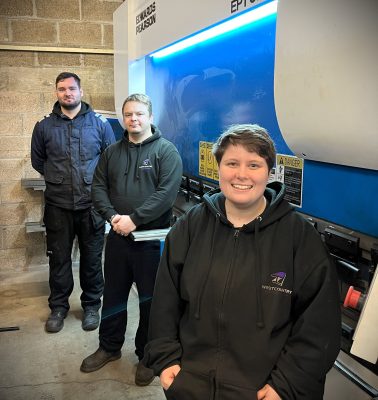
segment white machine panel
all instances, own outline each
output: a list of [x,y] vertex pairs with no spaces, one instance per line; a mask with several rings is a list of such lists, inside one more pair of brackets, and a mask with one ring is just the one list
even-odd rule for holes
[[278,121],[283,137],[293,152],[300,157],[332,163],[374,169],[378,169],[378,81],[377,77],[378,65],[378,2],[374,0],[285,0],[279,2],[277,16],[275,73],[275,104]]
[[201,30],[260,3],[264,2],[264,0],[205,0],[173,0],[128,0],[129,8],[129,52],[130,59],[137,59],[143,56]]
[[371,283],[369,291],[358,323],[353,340],[353,344],[351,349],[351,353],[370,362],[370,363],[375,364],[378,358],[378,312],[377,314],[378,306],[378,266],[377,268],[374,277]]

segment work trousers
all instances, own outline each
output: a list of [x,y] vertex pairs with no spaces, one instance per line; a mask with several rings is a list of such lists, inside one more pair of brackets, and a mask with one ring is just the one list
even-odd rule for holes
[[127,324],[127,306],[129,294],[132,284],[136,283],[139,299],[139,322],[135,339],[135,353],[139,360],[143,358],[145,346],[147,342],[150,310],[156,275],[160,258],[160,241],[133,241],[128,236],[124,237],[111,230],[108,236],[105,249],[105,255],[104,272],[105,282],[102,313],[99,331],[100,346],[107,351],[111,352],[120,350],[124,342]]
[[50,295],[48,301],[51,310],[59,310],[67,312],[69,308],[69,297],[73,291],[74,283],[72,269],[72,260],[71,256],[75,235],[78,239],[80,257],[79,274],[82,293],[80,298],[83,309],[90,308],[100,309],[104,283],[102,269],[102,253],[104,241],[105,224],[91,208],[80,210],[69,210],[46,204],[44,215],[44,223],[46,227],[47,255],[49,259],[49,275]]

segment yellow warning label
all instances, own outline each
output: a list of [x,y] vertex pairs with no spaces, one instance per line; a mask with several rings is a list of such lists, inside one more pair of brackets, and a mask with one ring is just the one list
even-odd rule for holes
[[208,178],[215,180],[219,180],[218,167],[214,156],[212,153],[213,142],[209,142],[199,141],[199,175]]
[[292,204],[298,207],[302,207],[302,196],[303,180],[304,164],[304,160],[300,158],[294,156],[281,154],[277,154],[276,156],[275,179],[281,183],[285,184],[286,188],[286,192],[284,198]]
[[214,169],[213,178],[214,180],[219,181],[219,178],[218,165],[214,156],[213,155],[214,159]]
[[292,156],[277,154],[277,158],[276,160],[277,166],[281,165],[285,167],[290,167],[294,168],[303,169],[303,159]]
[[199,175],[204,176],[206,176],[206,142],[200,141],[199,144]]
[[212,143],[208,142],[206,142],[206,177],[212,179],[213,179],[214,173],[214,158],[212,152]]

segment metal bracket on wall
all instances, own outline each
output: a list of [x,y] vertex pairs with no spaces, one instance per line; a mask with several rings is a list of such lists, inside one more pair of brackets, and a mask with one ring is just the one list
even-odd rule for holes
[[[46,187],[44,177],[40,177],[38,178],[27,178],[21,179],[21,185],[23,188],[44,191]],[[45,227],[43,223],[42,219],[38,221],[25,222],[26,233],[45,232]],[[41,214],[43,217],[44,209],[44,199],[42,195],[41,210]]]
[[114,55],[114,49],[94,48],[87,48],[65,47],[61,47],[39,46],[15,45],[8,45],[0,44],[0,50],[17,51],[24,51],[43,52],[66,53],[70,53],[93,54],[107,54]]

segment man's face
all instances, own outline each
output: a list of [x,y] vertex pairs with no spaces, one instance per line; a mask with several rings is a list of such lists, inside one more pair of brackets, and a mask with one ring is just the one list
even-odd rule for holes
[[57,99],[62,108],[69,110],[75,109],[79,105],[80,105],[83,94],[83,92],[74,78],[71,77],[58,82],[56,86],[56,91]]
[[141,142],[147,138],[152,135],[151,129],[151,125],[153,118],[149,113],[148,108],[145,104],[135,101],[129,101],[124,105],[123,114],[123,120],[125,128],[128,131],[130,140],[137,143]]

